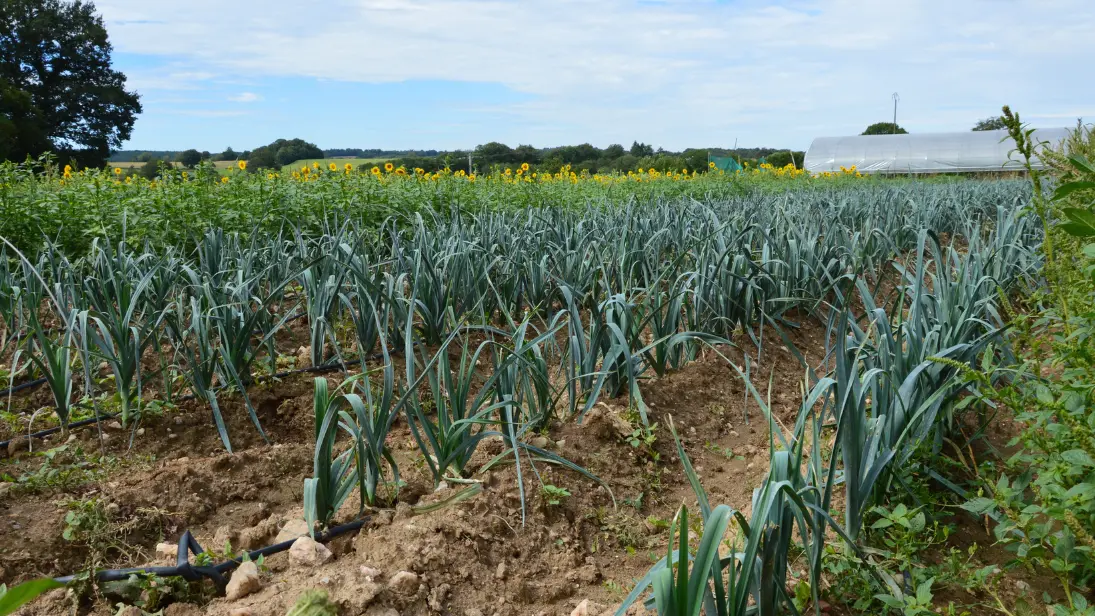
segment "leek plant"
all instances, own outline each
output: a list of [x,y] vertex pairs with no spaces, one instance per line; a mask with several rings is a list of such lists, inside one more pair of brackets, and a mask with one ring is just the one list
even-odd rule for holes
[[108,242],[101,248],[93,242],[92,271],[83,281],[82,287],[91,309],[87,333],[102,360],[106,362],[113,373],[123,427],[127,426],[134,413],[139,412],[142,386],[141,369],[141,358],[158,334],[160,314],[143,314],[146,302],[143,296],[148,290],[156,273],[155,267],[142,272],[137,262],[148,257],[134,259],[128,254],[123,243],[112,251]]

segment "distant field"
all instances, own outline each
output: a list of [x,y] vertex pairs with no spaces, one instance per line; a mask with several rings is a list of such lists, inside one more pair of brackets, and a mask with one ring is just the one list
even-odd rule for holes
[[[141,162],[110,162],[109,165],[113,168],[120,168],[124,170],[130,170],[139,168],[145,163]],[[213,163],[217,169],[223,172],[237,164],[236,161],[217,161]]]
[[393,158],[391,157],[380,157],[378,158],[335,158],[313,159],[302,159],[286,165],[282,167],[283,172],[287,171],[298,170],[304,166],[312,166],[313,163],[319,163],[321,167],[326,168],[329,164],[333,163],[341,169],[348,163],[352,165],[355,169],[361,165],[366,164],[374,164],[384,162]]

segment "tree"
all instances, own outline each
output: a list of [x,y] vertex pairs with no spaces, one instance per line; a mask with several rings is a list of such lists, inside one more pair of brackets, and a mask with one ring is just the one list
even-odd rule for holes
[[236,160],[238,155],[229,145],[225,151],[214,156],[213,159],[215,161],[227,161]]
[[[99,166],[105,164],[110,152],[129,138],[137,115],[142,111],[138,95],[125,89],[126,77],[111,66],[111,48],[101,16],[96,15],[94,4],[78,0],[4,0],[0,5],[0,79],[5,90],[3,120],[9,127],[4,133],[21,135],[18,142],[4,136],[7,156],[19,159],[27,155],[36,156],[50,148],[66,159],[75,158],[80,165]],[[15,114],[7,109],[11,89],[24,102],[29,95],[31,110]],[[44,141],[27,136],[39,133],[44,136]]]
[[652,146],[635,141],[630,149],[630,154],[638,158],[646,157],[654,155],[654,150]]
[[602,157],[606,159],[617,159],[624,155],[625,151],[622,145],[618,144],[612,144],[603,150]]
[[0,77],[0,159],[23,160],[27,155],[47,150],[51,145],[46,137],[40,111],[34,107],[30,94],[11,85]]
[[881,122],[870,125],[861,135],[878,135],[901,134],[907,134],[907,131],[903,128],[891,122]]
[[177,157],[177,161],[187,168],[193,168],[201,162],[203,155],[195,149],[189,149],[180,153]]
[[324,159],[324,152],[315,145],[298,138],[288,140],[280,138],[268,145],[257,148],[241,157],[247,159],[251,170],[257,171],[259,169],[281,167],[300,160],[309,159]]
[[767,162],[778,168],[784,167],[793,162],[796,168],[802,168],[804,157],[804,152],[798,151],[793,152],[787,150],[783,150],[772,153],[765,158]]
[[999,116],[979,120],[971,130],[974,131],[986,131],[1004,129],[1006,128],[1003,117]]
[[481,169],[487,169],[493,165],[513,164],[518,162],[514,150],[507,145],[497,142],[490,142],[476,147],[473,156],[475,165]]
[[154,159],[149,159],[141,166],[137,172],[137,174],[146,179],[151,180],[155,179],[159,174],[161,161]]
[[539,150],[533,146],[529,145],[519,145],[514,151],[514,155],[517,161],[523,163],[538,164],[541,160],[541,154]]

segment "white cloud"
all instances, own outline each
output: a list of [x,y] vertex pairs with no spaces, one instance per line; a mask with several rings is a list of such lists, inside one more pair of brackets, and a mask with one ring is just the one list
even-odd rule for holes
[[900,91],[899,121],[916,131],[963,130],[1008,102],[1029,118],[1055,119],[1095,98],[1089,60],[1095,53],[1095,4],[1088,0],[907,0],[898,3],[873,0],[735,0],[731,2],[671,0],[657,5],[621,0],[584,1],[576,0],[344,0],[308,5],[304,19],[299,1],[277,0],[225,3],[220,0],[193,0],[187,10],[165,15],[157,4],[134,0],[98,0],[116,49],[123,52],[160,55],[216,70],[219,77],[289,76],[369,82],[448,80],[497,83],[532,96],[535,102],[508,106],[510,141],[528,141],[523,132],[539,135],[545,122],[559,121],[559,140],[608,143],[636,138],[672,147],[731,143],[806,146],[817,131],[839,135],[891,117],[891,92]]
[[227,100],[240,103],[247,103],[261,101],[262,97],[259,95],[252,92],[242,92],[241,94],[229,96]]

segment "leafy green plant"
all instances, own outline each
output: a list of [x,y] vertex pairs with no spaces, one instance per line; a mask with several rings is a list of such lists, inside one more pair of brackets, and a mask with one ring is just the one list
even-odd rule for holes
[[65,586],[48,577],[24,582],[9,589],[6,585],[0,583],[0,616],[6,616],[13,613],[20,607],[51,590]]
[[541,495],[547,505],[552,506],[558,506],[562,504],[564,500],[568,498],[572,495],[567,489],[549,484],[543,484],[541,487]]

